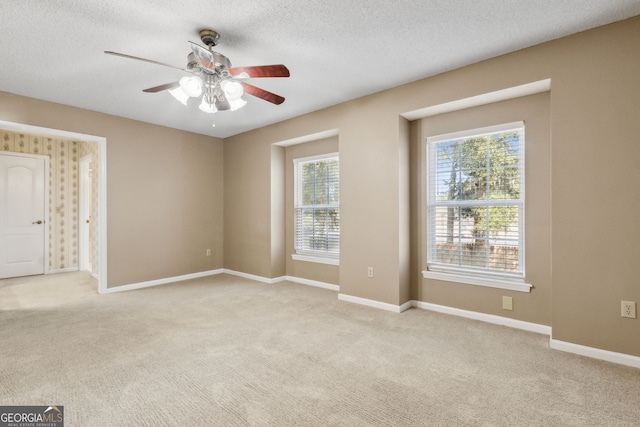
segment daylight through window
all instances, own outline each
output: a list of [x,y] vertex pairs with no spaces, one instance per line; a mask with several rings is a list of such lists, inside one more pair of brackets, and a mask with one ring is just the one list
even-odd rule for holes
[[338,258],[339,254],[340,240],[339,187],[339,162],[337,154],[294,160],[295,212],[295,247],[296,253],[322,257]]
[[524,122],[519,122],[453,134],[427,138],[428,192],[428,241],[427,260],[429,270],[454,271],[460,273],[520,277],[524,276]]

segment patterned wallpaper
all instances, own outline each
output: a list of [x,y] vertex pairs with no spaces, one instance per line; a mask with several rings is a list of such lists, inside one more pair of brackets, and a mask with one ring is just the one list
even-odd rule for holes
[[97,275],[99,271],[98,240],[98,179],[99,151],[97,143],[77,140],[72,140],[40,135],[32,135],[4,130],[0,130],[0,151],[45,155],[50,156],[49,195],[49,268],[51,272],[76,270],[79,266],[78,252],[79,240],[79,160],[86,155],[92,155],[90,167],[92,171],[91,188],[92,197],[90,205],[91,213],[90,232],[91,238],[90,245],[92,272]]

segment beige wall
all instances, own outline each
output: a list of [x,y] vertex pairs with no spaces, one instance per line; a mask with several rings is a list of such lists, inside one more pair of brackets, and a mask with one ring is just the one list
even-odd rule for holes
[[[270,144],[255,144],[238,141],[238,144],[226,144],[224,151],[224,184],[224,265],[227,269],[268,278],[281,276],[277,260],[272,260],[272,203],[271,164],[272,150]],[[276,239],[282,239],[281,234],[275,234]],[[272,270],[276,265],[276,271]]]
[[[249,202],[253,211],[268,209],[269,149],[274,143],[339,128],[341,171],[341,260],[339,282],[342,293],[396,305],[414,298],[553,326],[554,339],[640,356],[640,321],[620,318],[620,299],[640,301],[640,291],[634,262],[640,258],[640,230],[635,217],[640,205],[637,195],[640,184],[640,144],[635,144],[640,128],[637,103],[640,93],[640,55],[636,54],[640,39],[639,17],[489,60],[237,136],[225,140],[226,194],[235,204],[225,204],[225,219],[237,225],[225,235],[225,264],[270,278],[270,221],[241,233],[238,207],[244,209],[235,191],[255,193],[263,198]],[[415,157],[422,157],[417,146],[407,144],[413,138],[421,138],[422,129],[414,123],[409,126],[400,114],[546,79],[551,79],[551,91],[546,96],[549,120],[551,140],[543,143],[549,160],[526,172],[539,174],[542,184],[538,190],[528,190],[527,197],[539,200],[534,204],[527,201],[528,227],[544,231],[527,233],[527,274],[535,289],[526,294],[472,286],[429,282],[421,280],[420,238],[408,230],[416,230],[420,173]],[[500,295],[514,296],[514,312],[501,311]],[[375,278],[366,278],[367,265],[375,268]],[[252,169],[235,169],[246,160],[251,162]],[[474,114],[464,120],[475,120]]]
[[640,225],[637,214],[640,209],[640,146],[639,142],[640,57],[637,46],[640,42],[640,17],[560,41],[553,45],[554,59],[561,57],[567,67],[556,67],[552,89],[552,183],[553,335],[556,339],[640,356],[640,321],[620,318],[620,300],[640,301],[640,280],[637,267],[640,256]]
[[[105,137],[107,141],[107,201],[108,287],[112,287],[222,268],[223,264],[223,207],[223,145],[221,140],[65,106],[0,92],[0,120],[78,133]],[[212,248],[212,256],[206,258],[205,251]]]
[[286,261],[286,275],[311,280],[337,285],[339,282],[339,266],[294,260],[290,256],[295,253],[294,240],[294,169],[293,162],[295,159],[330,153],[337,153],[339,150],[338,136],[286,147],[285,152],[285,163],[284,168],[286,176],[284,189],[285,199],[285,219],[286,251],[285,255]]
[[280,277],[286,274],[286,225],[285,221],[286,213],[286,196],[285,183],[286,179],[285,152],[284,147],[272,146],[271,149],[271,226],[271,273],[272,277]]

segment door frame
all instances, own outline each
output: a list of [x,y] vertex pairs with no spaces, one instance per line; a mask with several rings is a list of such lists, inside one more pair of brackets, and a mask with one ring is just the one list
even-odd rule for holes
[[51,136],[55,136],[67,139],[76,139],[84,141],[97,143],[99,152],[99,163],[96,165],[99,183],[98,194],[98,217],[97,232],[99,245],[98,246],[98,274],[93,273],[92,276],[96,278],[98,282],[98,292],[102,294],[107,292],[107,273],[108,269],[107,258],[107,145],[107,139],[103,137],[66,131],[57,129],[35,126],[0,120],[0,128],[16,132],[22,132],[36,135]]
[[44,160],[44,171],[43,175],[44,183],[44,213],[43,217],[45,225],[43,228],[44,237],[42,250],[44,255],[43,262],[43,274],[49,274],[50,270],[49,265],[49,248],[50,226],[50,156],[15,152],[1,151],[0,155],[5,156],[29,158],[33,159]]
[[[79,213],[78,234],[79,238],[78,245],[78,266],[80,271],[88,271],[92,273],[92,263],[88,261],[88,255],[92,248],[89,239],[89,233],[86,226],[85,219],[89,217],[90,208],[87,207],[92,203],[88,194],[91,183],[88,179],[87,174],[89,174],[92,155],[89,154],[79,159]],[[92,227],[91,221],[88,227]]]

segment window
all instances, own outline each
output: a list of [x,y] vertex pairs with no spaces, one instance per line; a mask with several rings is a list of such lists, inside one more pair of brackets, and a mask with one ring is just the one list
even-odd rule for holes
[[295,252],[294,259],[334,264],[338,264],[340,240],[339,189],[339,164],[338,155],[334,154],[298,159],[294,160],[294,184],[295,194],[294,198],[295,220]]
[[[524,122],[519,122],[427,138],[427,236],[427,262],[429,271],[475,277],[503,282],[523,282],[524,275]],[[481,285],[487,283],[466,282]]]

